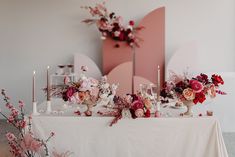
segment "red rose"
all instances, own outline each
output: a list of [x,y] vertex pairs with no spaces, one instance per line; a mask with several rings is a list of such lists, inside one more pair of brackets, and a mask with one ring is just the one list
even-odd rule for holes
[[145,117],[150,117],[151,115],[150,110],[148,108],[145,113]]
[[220,84],[222,84],[223,86],[224,82],[221,76],[219,75],[217,75],[213,74],[211,78],[214,85],[217,86]]
[[144,107],[144,105],[142,101],[138,100],[137,100],[133,102],[132,104],[132,108],[135,112],[137,109],[143,109]]
[[205,94],[202,92],[198,93],[195,94],[195,99],[193,100],[194,104],[197,104],[199,101],[199,103],[203,103],[206,99]]
[[135,24],[133,20],[131,20],[130,22],[129,20],[129,25],[134,26],[134,24]]

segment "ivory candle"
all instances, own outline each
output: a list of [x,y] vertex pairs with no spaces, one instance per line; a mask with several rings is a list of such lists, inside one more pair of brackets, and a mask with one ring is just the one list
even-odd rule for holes
[[157,93],[157,100],[159,103],[160,99],[160,89],[161,91],[160,82],[160,67],[158,64],[157,75],[157,90],[158,88]]
[[51,67],[47,66],[47,101],[50,101],[50,85],[49,72],[49,68]]
[[36,73],[34,69],[33,73],[33,77],[32,86],[32,102],[36,102],[35,91],[35,77]]

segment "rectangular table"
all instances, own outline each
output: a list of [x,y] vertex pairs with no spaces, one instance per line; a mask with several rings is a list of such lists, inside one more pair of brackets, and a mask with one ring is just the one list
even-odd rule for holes
[[65,116],[50,116],[42,115],[40,116],[33,116],[32,123],[34,133],[40,137],[45,138],[49,135],[51,131],[55,132],[55,137],[50,142],[49,148],[55,148],[60,151],[66,151],[68,150],[74,153],[73,157],[227,157],[227,151],[223,139],[219,123],[215,118],[211,117],[181,118],[151,118],[129,119],[122,119],[116,124],[109,128],[109,124],[113,117],[87,117]]

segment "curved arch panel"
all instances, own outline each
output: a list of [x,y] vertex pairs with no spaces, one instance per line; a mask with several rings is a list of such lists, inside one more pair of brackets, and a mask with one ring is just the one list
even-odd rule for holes
[[140,48],[136,48],[136,75],[146,78],[152,82],[157,83],[157,68],[159,64],[161,71],[161,84],[165,83],[164,82],[165,68],[165,9],[166,8],[163,7],[156,9],[151,12],[143,18],[139,25],[144,27],[146,28],[138,32],[138,36],[142,38],[144,41],[140,43]]

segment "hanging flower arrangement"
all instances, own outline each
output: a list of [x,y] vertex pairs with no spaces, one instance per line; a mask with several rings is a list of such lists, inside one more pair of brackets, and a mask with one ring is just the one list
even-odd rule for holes
[[[105,5],[105,2],[104,2],[100,4],[96,4],[94,7],[88,6],[84,6],[80,8],[82,8],[88,10],[92,17],[93,18],[86,19],[81,22],[83,22],[90,25],[95,23],[98,29],[101,33],[101,39],[104,40],[108,37],[116,41],[126,42],[130,47],[134,47],[135,46],[139,47],[139,41],[141,41],[141,39],[140,38],[136,36],[136,32],[143,29],[145,27],[137,27],[135,26],[135,22],[133,20],[129,21],[129,25],[125,27],[122,22],[122,17],[117,15],[113,12],[110,13],[107,9]],[[120,46],[117,42],[114,47],[118,47]]]

